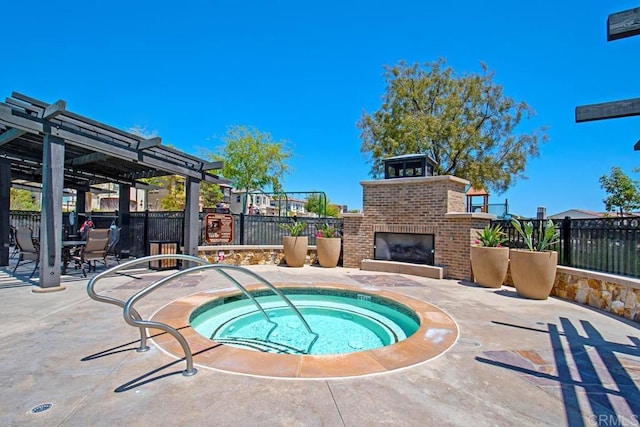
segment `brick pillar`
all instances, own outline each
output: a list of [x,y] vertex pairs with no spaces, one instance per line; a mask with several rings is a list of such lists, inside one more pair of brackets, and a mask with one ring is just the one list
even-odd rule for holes
[[343,214],[343,266],[351,268],[359,268],[362,259],[371,258],[373,257],[373,246],[372,244],[370,250],[367,250],[366,246],[361,244],[359,237],[361,234],[361,228],[363,224],[364,218],[363,214]]

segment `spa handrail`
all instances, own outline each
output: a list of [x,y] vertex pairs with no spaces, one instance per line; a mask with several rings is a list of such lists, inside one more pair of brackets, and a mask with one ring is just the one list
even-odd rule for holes
[[[277,288],[272,284],[261,276],[245,268],[239,266],[220,264],[212,264],[212,267],[217,269],[219,273],[238,286],[242,288],[242,285],[234,278],[227,273],[223,271],[225,269],[236,270],[248,275],[256,279],[275,293],[292,309],[303,325],[309,334],[314,335],[313,339],[307,348],[307,352],[308,354],[320,335],[314,332],[295,305]],[[251,296],[254,303],[260,307],[256,300]]]
[[[95,291],[95,286],[98,281],[107,276],[122,270],[127,269],[132,266],[157,260],[165,259],[169,258],[167,255],[155,255],[147,257],[135,259],[118,265],[98,274],[88,281],[87,288],[87,292],[89,297],[97,301],[114,305],[124,309],[126,302],[115,298],[100,294]],[[173,254],[170,258],[183,260],[201,264],[210,264],[205,260],[200,258],[187,255],[177,254]],[[147,338],[146,330],[144,326],[140,326],[140,345],[135,351],[142,352],[149,350],[149,346],[146,344]],[[143,321],[141,316],[134,308],[131,311],[133,317],[138,320]]]
[[[224,270],[233,270],[241,272],[257,280],[275,293],[294,311],[305,328],[314,337],[307,349],[307,354],[320,336],[312,330],[300,312],[282,292],[261,276],[243,267],[223,264],[212,264],[201,258],[179,254],[159,254],[136,259],[119,265],[97,275],[88,282],[87,291],[90,297],[97,301],[113,304],[122,307],[124,320],[130,325],[139,328],[141,337],[141,344],[137,351],[145,351],[149,349],[146,343],[147,337],[145,328],[155,328],[166,332],[173,336],[180,344],[184,352],[187,368],[182,374],[187,376],[194,375],[197,371],[193,366],[193,357],[190,347],[182,334],[168,325],[157,322],[143,320],[141,316],[133,307],[136,302],[156,289],[184,275],[203,270],[214,269],[238,288],[249,298],[260,311],[269,323],[276,325],[269,317],[264,309],[250,292],[232,276]],[[97,294],[94,289],[97,282],[104,277],[134,265],[155,261],[168,259],[178,259],[199,264],[176,272],[160,279],[133,295],[125,302],[118,299]]]
[[[135,294],[126,302],[123,313],[125,321],[132,326],[137,327],[151,327],[160,329],[170,333],[178,340],[184,350],[187,363],[187,370],[183,373],[188,376],[193,368],[192,356],[191,352],[183,336],[176,330],[166,325],[156,322],[139,319],[134,318],[130,313],[135,303],[158,288],[172,281],[177,278],[190,273],[212,269],[217,270],[222,276],[226,278],[253,302],[266,318],[269,323],[273,323],[268,316],[262,307],[251,293],[233,277],[223,270],[232,270],[241,272],[257,280],[271,290],[283,300],[294,312],[308,332],[314,337],[307,349],[307,354],[320,336],[312,330],[300,312],[283,293],[268,281],[259,275],[243,267],[223,264],[211,264],[207,263],[184,269],[172,274],[157,281]],[[168,254],[159,256],[171,257],[176,255]]]

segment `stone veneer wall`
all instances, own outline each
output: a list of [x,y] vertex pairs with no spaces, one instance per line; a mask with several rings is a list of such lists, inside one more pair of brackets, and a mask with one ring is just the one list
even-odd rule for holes
[[470,182],[453,176],[434,176],[432,177],[404,178],[360,182],[363,187],[363,214],[344,214],[343,254],[343,266],[348,267],[360,268],[362,259],[373,259],[374,232],[379,231],[402,233],[415,233],[434,234],[435,264],[444,268],[445,277],[457,279],[471,279],[470,254],[470,247],[475,239],[476,232],[488,224],[496,216],[479,213],[465,213],[465,188]]
[[[640,323],[640,280],[638,279],[570,267],[558,266],[554,284],[550,295],[566,300],[593,307]],[[513,286],[513,282],[509,270],[504,285]]]
[[551,294],[560,298],[591,306],[640,323],[640,280],[607,274],[566,267],[558,267],[555,282]]
[[[280,245],[269,246],[265,245],[260,246],[234,245],[222,245],[218,246],[200,246],[198,255],[211,263],[218,263],[243,266],[254,265],[279,265],[283,263],[284,257],[283,247]],[[316,246],[309,246],[307,258],[305,264],[311,265],[317,262],[316,257]],[[222,259],[219,258],[222,253]]]

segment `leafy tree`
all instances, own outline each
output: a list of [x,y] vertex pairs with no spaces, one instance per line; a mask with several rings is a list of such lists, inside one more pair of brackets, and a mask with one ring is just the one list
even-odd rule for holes
[[210,183],[202,181],[200,187],[200,196],[204,207],[213,207],[215,206],[224,199],[224,195],[217,184]]
[[432,63],[409,65],[403,61],[397,65],[385,67],[386,90],[381,108],[371,115],[364,112],[357,125],[361,130],[361,151],[370,157],[372,164],[371,175],[377,178],[383,174],[382,158],[423,152],[437,162],[434,172],[439,175],[453,175],[469,180],[474,187],[490,188],[500,193],[509,188],[517,178],[522,178],[527,158],[539,156],[538,144],[547,140],[544,128],[535,130],[528,134],[516,134],[515,129],[522,119],[533,115],[533,110],[524,102],[517,102],[503,94],[502,87],[492,81],[494,76],[482,63],[482,73],[457,76],[442,58]]
[[286,146],[286,141],[274,141],[269,133],[259,131],[255,128],[246,126],[232,126],[228,130],[226,135],[223,139],[224,145],[219,148],[219,155],[210,155],[214,160],[223,160],[224,164],[221,175],[232,181],[235,188],[245,192],[243,211],[246,210],[246,202],[249,191],[260,190],[265,191],[270,188],[272,192],[281,192],[281,181],[289,169],[286,162],[292,155]]
[[184,178],[176,175],[169,175],[171,176],[162,177],[160,182],[164,181],[164,186],[168,191],[168,195],[162,198],[160,203],[162,210],[173,211],[184,210],[186,203],[185,185]]
[[[169,190],[169,194],[160,200],[161,208],[167,210],[184,210],[186,202],[186,195],[184,189],[184,178],[180,176],[164,176],[160,177],[141,179],[141,181]],[[223,200],[223,195],[218,185],[201,181],[200,190],[200,196],[204,206],[209,207],[215,206],[219,202]],[[148,139],[158,136],[158,132],[154,130],[150,131],[146,127],[139,125],[135,125],[129,129],[129,132]],[[168,147],[173,147],[170,143]]]
[[613,211],[617,210],[621,217],[626,213],[630,213],[632,210],[640,208],[640,188],[637,181],[635,181],[625,174],[620,167],[615,166],[611,168],[610,176],[602,175],[599,179],[602,188],[609,195],[603,200],[606,211]]
[[10,209],[12,210],[35,211],[39,211],[40,209],[36,203],[32,194],[30,191],[21,189],[14,188],[10,188]]
[[310,194],[307,198],[305,203],[305,207],[306,211],[310,212],[315,213],[319,216],[324,216],[326,210],[326,217],[336,217],[340,216],[340,210],[338,206],[334,204],[330,204],[328,197],[322,197],[318,194]]

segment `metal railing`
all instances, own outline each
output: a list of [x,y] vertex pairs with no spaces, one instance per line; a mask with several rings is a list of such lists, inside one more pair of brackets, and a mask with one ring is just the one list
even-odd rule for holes
[[[313,339],[307,348],[308,354],[319,337],[317,333],[313,332],[309,325],[300,312],[295,306],[281,291],[268,281],[259,275],[243,267],[223,264],[211,264],[200,258],[179,254],[166,254],[162,255],[154,255],[132,260],[102,272],[90,280],[87,286],[88,295],[94,300],[115,305],[122,307],[124,320],[131,326],[139,328],[141,337],[141,343],[138,352],[146,351],[150,348],[146,344],[147,337],[146,328],[155,328],[166,332],[173,336],[181,346],[185,355],[186,369],[182,375],[189,376],[194,375],[198,372],[193,365],[193,354],[184,336],[176,329],[163,323],[143,319],[133,306],[141,299],[157,289],[186,274],[213,269],[217,271],[228,280],[253,302],[269,323],[273,323],[264,309],[250,292],[237,280],[224,270],[238,271],[257,280],[281,298],[295,313],[309,334],[314,335]],[[129,298],[126,302],[118,299],[97,294],[94,289],[97,282],[106,276],[135,265],[160,260],[181,260],[201,264],[184,269],[162,278],[154,282]]]
[[[178,242],[181,247],[184,243],[184,211],[163,211],[157,212],[145,211],[143,212],[131,212],[122,220],[127,226],[120,225],[118,216],[116,212],[92,212],[91,216],[96,228],[109,228],[113,222],[122,227],[125,233],[127,244],[120,243],[119,249],[127,252],[129,256],[138,257],[149,255],[149,240],[166,240]],[[258,215],[232,214],[233,220],[233,241],[228,244],[235,245],[282,245],[282,239],[287,233],[278,225],[295,220],[291,217]],[[342,232],[343,226],[343,218],[323,218],[301,217],[295,219],[306,224],[302,236],[308,236],[310,245],[316,245],[315,232],[317,227],[327,223]],[[30,211],[10,211],[10,217],[11,225],[20,228],[32,228],[35,237],[39,237],[40,223],[41,219],[40,212]],[[68,240],[68,235],[78,230],[88,215],[79,214],[74,226],[69,226],[68,213],[64,212],[62,226],[63,240]],[[205,245],[205,228],[204,219],[205,213],[200,213],[200,224],[199,245]]]
[[[574,219],[568,218],[553,221],[560,234],[559,243],[548,249],[558,251],[558,264],[565,266],[633,277],[640,277],[640,217],[619,217],[588,219]],[[511,225],[510,221],[493,221],[492,224],[500,224],[508,237],[507,246],[517,248],[524,247],[524,242]],[[539,219],[525,219],[520,221],[532,221],[534,225],[533,241],[538,241]]]

